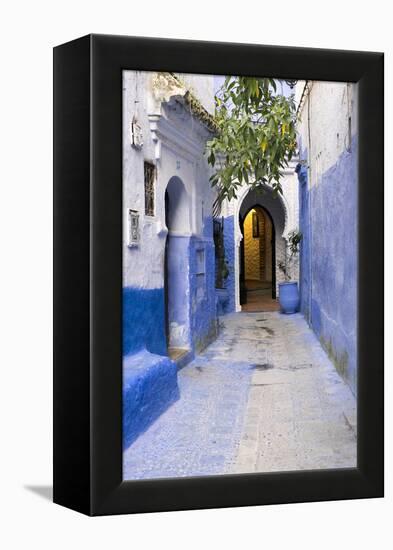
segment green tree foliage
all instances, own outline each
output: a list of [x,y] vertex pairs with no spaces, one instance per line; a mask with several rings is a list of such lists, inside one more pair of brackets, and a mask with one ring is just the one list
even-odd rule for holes
[[295,118],[295,106],[293,97],[287,98],[277,93],[275,80],[266,78],[236,77],[227,77],[215,98],[216,106],[216,120],[218,131],[215,137],[207,143],[208,161],[214,168],[215,172],[210,179],[213,186],[217,187],[218,195],[216,207],[226,198],[230,200],[236,197],[237,189],[245,183],[252,189],[262,191],[264,185],[269,185],[275,193],[282,193],[280,179],[282,170],[286,167],[296,149]]

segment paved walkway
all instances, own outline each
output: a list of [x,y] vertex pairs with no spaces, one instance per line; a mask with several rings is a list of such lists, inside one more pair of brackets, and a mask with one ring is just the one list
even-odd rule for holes
[[280,311],[278,300],[272,299],[272,286],[270,282],[253,281],[247,280],[245,283],[247,291],[247,302],[242,305],[242,312],[267,312]]
[[352,393],[336,372],[314,335],[300,314],[286,316],[276,312],[269,313],[239,313],[220,318],[220,337],[192,362],[178,373],[181,399],[173,405],[142,435],[123,454],[123,479],[134,479],[207,475],[228,473],[261,472],[307,469],[350,467],[356,466],[356,404]]

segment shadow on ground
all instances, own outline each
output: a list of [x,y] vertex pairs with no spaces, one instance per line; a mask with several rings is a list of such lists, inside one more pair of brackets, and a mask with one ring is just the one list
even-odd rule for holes
[[52,486],[40,485],[25,485],[24,488],[29,491],[34,493],[47,500],[52,501],[53,497],[53,488]]

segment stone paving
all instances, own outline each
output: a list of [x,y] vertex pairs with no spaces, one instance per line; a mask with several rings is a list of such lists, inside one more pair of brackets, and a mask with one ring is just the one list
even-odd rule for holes
[[123,479],[195,476],[231,473],[257,472],[346,467],[356,467],[356,402],[349,388],[339,376],[314,335],[300,314],[286,316],[276,312],[228,314],[220,319],[220,334],[217,340],[192,362],[178,372],[178,378],[181,397],[123,453]]
[[[231,469],[231,473],[252,472],[261,472],[356,467],[356,401],[348,386],[343,382],[313,333],[300,314],[285,316],[278,313],[262,313],[249,316],[243,330],[252,332],[256,338],[260,329],[252,327],[259,326],[266,334],[265,340],[255,343],[256,358],[254,372],[251,382],[243,431],[235,460]],[[229,319],[229,324],[236,323],[236,319]]]

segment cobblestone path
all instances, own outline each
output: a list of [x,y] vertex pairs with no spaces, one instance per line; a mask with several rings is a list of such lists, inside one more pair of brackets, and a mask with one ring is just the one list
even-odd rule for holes
[[307,469],[350,467],[356,466],[356,402],[347,385],[342,381],[312,332],[300,314],[285,316],[277,312],[267,313],[239,313],[220,318],[220,336],[203,353],[178,373],[181,398],[123,453],[123,479],[137,479],[208,475],[228,473],[261,472]]

